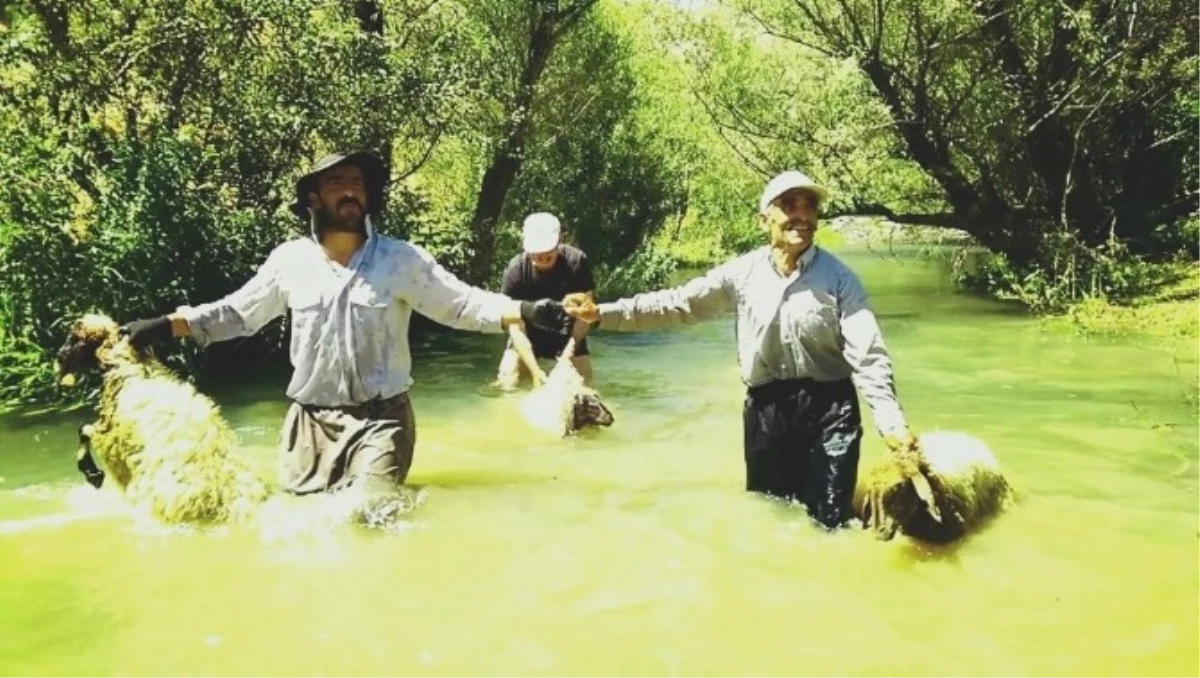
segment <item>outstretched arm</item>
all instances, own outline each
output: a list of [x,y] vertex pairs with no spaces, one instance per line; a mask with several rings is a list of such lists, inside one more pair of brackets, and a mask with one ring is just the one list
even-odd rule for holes
[[217,301],[192,307],[182,306],[169,315],[131,322],[121,330],[130,336],[131,343],[140,348],[158,340],[174,337],[191,337],[202,346],[214,342],[252,335],[273,319],[283,314],[286,309],[286,301],[279,284],[280,250],[276,249],[259,268],[255,275],[238,290]]
[[277,248],[251,279],[238,290],[218,301],[193,307],[184,306],[169,316],[174,336],[189,336],[202,345],[251,335],[257,332],[268,323],[286,312],[287,304],[280,284],[283,250]]
[[540,302],[525,302],[514,300],[504,295],[469,285],[455,276],[435,261],[429,253],[420,247],[412,246],[417,255],[411,262],[417,267],[411,274],[402,293],[407,301],[419,312],[435,321],[453,328],[491,333],[501,333],[507,325],[525,321],[555,332],[564,332],[562,323],[567,317],[555,304],[544,300]]
[[674,325],[689,324],[711,318],[733,309],[735,305],[735,293],[727,268],[724,264],[678,287],[639,294],[613,302],[596,305],[584,294],[569,295],[564,301],[568,314],[587,323],[597,324],[605,330],[620,331],[637,331],[652,330]]

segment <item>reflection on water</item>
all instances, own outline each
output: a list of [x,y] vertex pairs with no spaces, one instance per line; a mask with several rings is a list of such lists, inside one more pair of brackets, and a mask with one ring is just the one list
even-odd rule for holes
[[[968,431],[989,443],[1017,487],[1021,501],[982,533],[951,549],[931,550],[900,540],[882,544],[859,530],[828,535],[811,527],[800,508],[743,493],[739,389],[730,319],[653,335],[593,335],[598,387],[616,415],[616,426],[578,439],[558,440],[526,425],[518,416],[520,395],[489,392],[503,338],[456,334],[417,349],[415,509],[388,534],[360,527],[320,528],[329,513],[318,502],[273,498],[258,525],[198,532],[156,532],[122,514],[120,504],[82,484],[73,471],[74,432],[83,414],[0,420],[0,665],[7,674],[378,674],[1077,675],[1197,674],[1198,645],[1197,422],[1187,397],[1196,380],[1196,345],[1146,347],[1133,340],[1099,340],[1048,333],[1026,318],[987,301],[955,296],[938,272],[923,262],[848,256],[865,277],[895,359],[902,400],[916,428]],[[286,409],[278,379],[216,392],[246,451],[266,478],[274,478],[274,440]],[[877,437],[866,436],[864,462],[882,453]]]

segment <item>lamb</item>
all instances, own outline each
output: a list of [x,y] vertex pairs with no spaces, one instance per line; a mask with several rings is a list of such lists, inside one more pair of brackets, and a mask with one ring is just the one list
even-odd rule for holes
[[921,436],[919,451],[887,455],[869,467],[860,482],[855,499],[855,507],[864,528],[874,528],[877,538],[891,540],[898,531],[918,541],[939,545],[949,544],[978,529],[1010,505],[1014,497],[1013,490],[990,449],[978,438],[964,433],[950,432],[933,432]]
[[[68,338],[56,356],[62,385],[72,387],[78,375],[96,368],[103,374],[98,419],[80,429],[81,448],[76,462],[92,485],[99,487],[107,474],[136,511],[169,524],[214,524],[243,521],[268,497],[265,484],[234,451],[235,436],[214,402],[177,377],[151,355],[132,346],[113,320],[103,314],[87,314],[72,324]],[[93,452],[104,470],[93,464]]]
[[510,332],[515,349],[530,370],[537,387],[522,399],[521,407],[523,415],[531,425],[559,436],[567,437],[589,427],[610,426],[614,423],[613,415],[595,390],[587,386],[583,378],[572,362],[577,336],[571,336],[549,375],[545,375],[537,364],[529,340],[519,328],[513,327]]

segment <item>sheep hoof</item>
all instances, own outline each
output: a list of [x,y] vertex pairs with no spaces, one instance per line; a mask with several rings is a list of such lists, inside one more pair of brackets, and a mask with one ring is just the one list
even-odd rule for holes
[[80,449],[77,460],[77,468],[84,476],[88,483],[97,489],[101,488],[105,479],[105,474],[98,466],[95,461],[89,448],[86,446]]

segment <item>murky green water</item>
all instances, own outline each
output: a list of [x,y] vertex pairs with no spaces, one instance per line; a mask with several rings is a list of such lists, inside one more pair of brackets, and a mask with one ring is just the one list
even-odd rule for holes
[[[895,359],[903,402],[915,427],[973,432],[991,445],[1023,495],[1020,505],[954,551],[927,554],[903,541],[879,544],[862,532],[819,533],[795,509],[743,493],[739,386],[729,320],[655,335],[595,335],[598,387],[616,414],[617,426],[585,440],[545,439],[518,419],[517,401],[488,393],[502,339],[460,333],[419,351],[414,396],[419,438],[411,482],[424,486],[426,499],[404,532],[242,530],[203,534],[154,534],[113,515],[73,471],[74,431],[83,414],[0,421],[0,674],[176,675],[629,674],[776,675],[1197,675],[1200,590],[1196,410],[1185,398],[1197,378],[1197,345],[1142,347],[1134,339],[1098,340],[1053,334],[995,304],[955,296],[942,274],[924,261],[889,261],[861,252],[846,255],[869,285]],[[282,379],[217,394],[248,452],[272,478],[273,444],[285,410]],[[882,453],[877,437],[867,435],[865,459]]]

